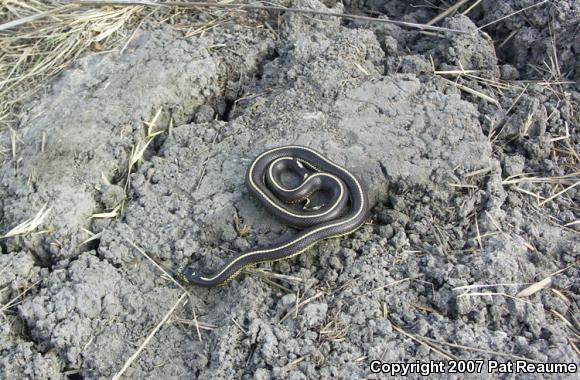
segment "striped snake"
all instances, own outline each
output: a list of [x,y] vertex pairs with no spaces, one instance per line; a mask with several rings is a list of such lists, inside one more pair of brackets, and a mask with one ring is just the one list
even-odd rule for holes
[[[195,285],[206,287],[224,284],[234,278],[246,267],[259,263],[286,259],[300,254],[321,240],[350,234],[364,224],[369,215],[369,206],[368,197],[362,183],[351,173],[314,150],[303,146],[291,145],[271,149],[259,155],[251,164],[246,175],[246,184],[249,190],[263,205],[270,213],[288,225],[301,229],[294,237],[263,249],[255,249],[241,254],[233,258],[212,274],[204,274],[194,271],[191,267],[187,267],[180,272],[182,278]],[[291,188],[283,184],[282,177],[290,172],[303,180],[297,187]],[[324,192],[328,200],[325,204],[309,207],[310,196],[317,192]],[[304,202],[304,206],[300,209],[297,205]]]

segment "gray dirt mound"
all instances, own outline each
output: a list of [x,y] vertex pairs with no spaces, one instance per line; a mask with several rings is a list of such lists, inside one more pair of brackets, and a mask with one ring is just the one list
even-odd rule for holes
[[6,221],[17,221],[24,216],[32,215],[46,203],[52,208],[46,223],[53,232],[49,240],[39,239],[10,241],[9,250],[24,246],[34,251],[45,262],[78,254],[78,245],[88,237],[80,229],[90,227],[92,215],[112,209],[124,198],[117,187],[109,187],[110,182],[123,185],[132,148],[144,140],[144,122],[150,121],[160,108],[166,111],[156,122],[165,126],[170,116],[175,124],[181,124],[210,111],[210,116],[224,107],[224,93],[229,91],[230,82],[256,71],[258,63],[269,54],[270,45],[267,40],[246,50],[244,72],[232,72],[220,56],[210,55],[208,46],[211,42],[200,37],[196,41],[171,37],[177,35],[163,29],[140,34],[121,56],[94,56],[81,61],[77,67],[64,73],[47,95],[42,97],[29,108],[18,130],[18,161],[4,163],[0,175],[4,193],[2,230],[7,230],[10,226]]
[[[461,82],[497,99],[500,108],[432,73],[432,63],[440,70],[476,69],[489,80],[499,80],[508,69],[495,56],[494,44],[465,15],[446,18],[443,25],[471,32],[464,35],[429,36],[391,26],[375,26],[285,14],[279,18],[253,20],[268,23],[269,28],[226,22],[201,36],[185,36],[167,27],[140,32],[123,53],[86,57],[52,84],[51,90],[29,106],[18,128],[18,160],[5,160],[0,168],[1,232],[32,216],[45,203],[52,207],[41,234],[0,240],[0,301],[4,306],[0,328],[0,377],[60,378],[69,375],[97,378],[113,377],[184,292],[129,243],[133,240],[158,264],[170,272],[185,264],[207,271],[214,270],[238,253],[292,236],[296,231],[276,221],[247,193],[243,175],[252,159],[267,148],[289,144],[307,145],[353,171],[367,186],[373,207],[371,221],[350,236],[323,242],[294,259],[263,265],[222,287],[209,289],[187,288],[190,293],[125,372],[127,378],[371,378],[370,360],[389,362],[440,360],[446,358],[548,361],[578,363],[564,319],[573,321],[578,302],[578,235],[571,222],[578,219],[576,191],[548,203],[544,210],[528,201],[534,183],[518,183],[515,190],[505,179],[535,169],[549,177],[566,175],[571,158],[553,149],[574,117],[572,101],[558,103],[551,89],[540,85],[505,89],[501,94],[479,82]],[[379,2],[344,2],[348,6],[369,7],[393,17],[404,11],[408,21],[426,21],[434,11],[399,2],[384,10]],[[131,148],[147,141],[144,130],[159,108],[158,132],[131,173],[127,173]],[[299,0],[286,5],[341,12],[340,3]],[[529,296],[515,296],[519,290],[551,275],[547,288]],[[90,215],[113,210],[122,203],[117,218],[92,219]],[[539,195],[545,198],[554,191],[547,184]],[[83,228],[97,234],[89,243],[80,244],[90,237]],[[485,1],[479,12],[489,12]]]
[[[0,225],[4,230],[24,216],[31,216],[46,203],[52,208],[46,223],[54,230],[49,243],[40,239],[10,241],[10,246],[23,246],[33,251],[45,261],[50,262],[50,257],[68,257],[78,254],[77,245],[87,238],[79,229],[89,227],[91,214],[104,211],[98,197],[103,175],[110,181],[122,179],[132,146],[142,139],[143,121],[150,118],[161,106],[171,110],[175,119],[181,123],[189,119],[196,107],[212,101],[221,91],[219,84],[219,64],[207,51],[207,42],[200,40],[196,45],[180,39],[170,48],[165,43],[168,33],[161,31],[144,34],[120,57],[102,55],[83,60],[76,68],[66,72],[47,95],[38,100],[29,110],[19,129],[18,164],[9,161],[3,165],[0,176],[6,195],[3,205],[4,220]],[[176,67],[173,71],[165,70],[166,67]]]

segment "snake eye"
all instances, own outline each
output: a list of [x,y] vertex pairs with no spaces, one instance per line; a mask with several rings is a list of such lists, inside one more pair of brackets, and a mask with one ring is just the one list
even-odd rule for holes
[[189,277],[190,278],[196,275],[196,272],[191,269],[192,268],[187,267],[186,268],[181,271],[181,272],[185,277]]

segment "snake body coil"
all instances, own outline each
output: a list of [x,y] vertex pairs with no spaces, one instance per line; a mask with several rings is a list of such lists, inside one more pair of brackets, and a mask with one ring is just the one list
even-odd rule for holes
[[[195,285],[207,287],[223,284],[236,276],[243,268],[257,263],[280,260],[298,255],[322,239],[350,234],[359,228],[369,216],[369,207],[367,194],[361,182],[346,169],[334,163],[319,153],[309,148],[301,146],[283,146],[266,151],[257,157],[251,164],[246,175],[246,184],[251,193],[260,201],[269,212],[287,224],[302,229],[299,233],[292,238],[264,249],[257,249],[238,255],[212,274],[208,275],[197,273],[190,268],[186,268],[180,273],[186,280]],[[303,180],[297,187],[291,188],[283,185],[282,176],[289,171]],[[310,196],[317,192],[325,193],[327,200],[325,204],[310,208],[305,207],[310,203]],[[297,209],[296,205],[301,202],[307,202],[303,209]]]

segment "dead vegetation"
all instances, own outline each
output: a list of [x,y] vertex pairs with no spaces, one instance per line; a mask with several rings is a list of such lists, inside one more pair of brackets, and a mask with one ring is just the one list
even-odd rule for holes
[[13,228],[1,237],[0,235],[0,239],[28,235],[34,233],[39,234],[48,232],[48,230],[34,232],[41,225],[42,225],[45,219],[50,212],[52,208],[46,208],[45,204],[36,214],[34,217],[23,222]]
[[0,10],[0,19],[5,20],[0,26],[0,89],[0,126],[6,128],[16,121],[18,107],[45,86],[47,82],[79,57],[89,52],[104,52],[122,44],[130,34],[131,28],[146,15],[144,7],[140,6],[117,8],[94,8],[84,7],[61,0],[44,1],[36,0],[2,0]]

